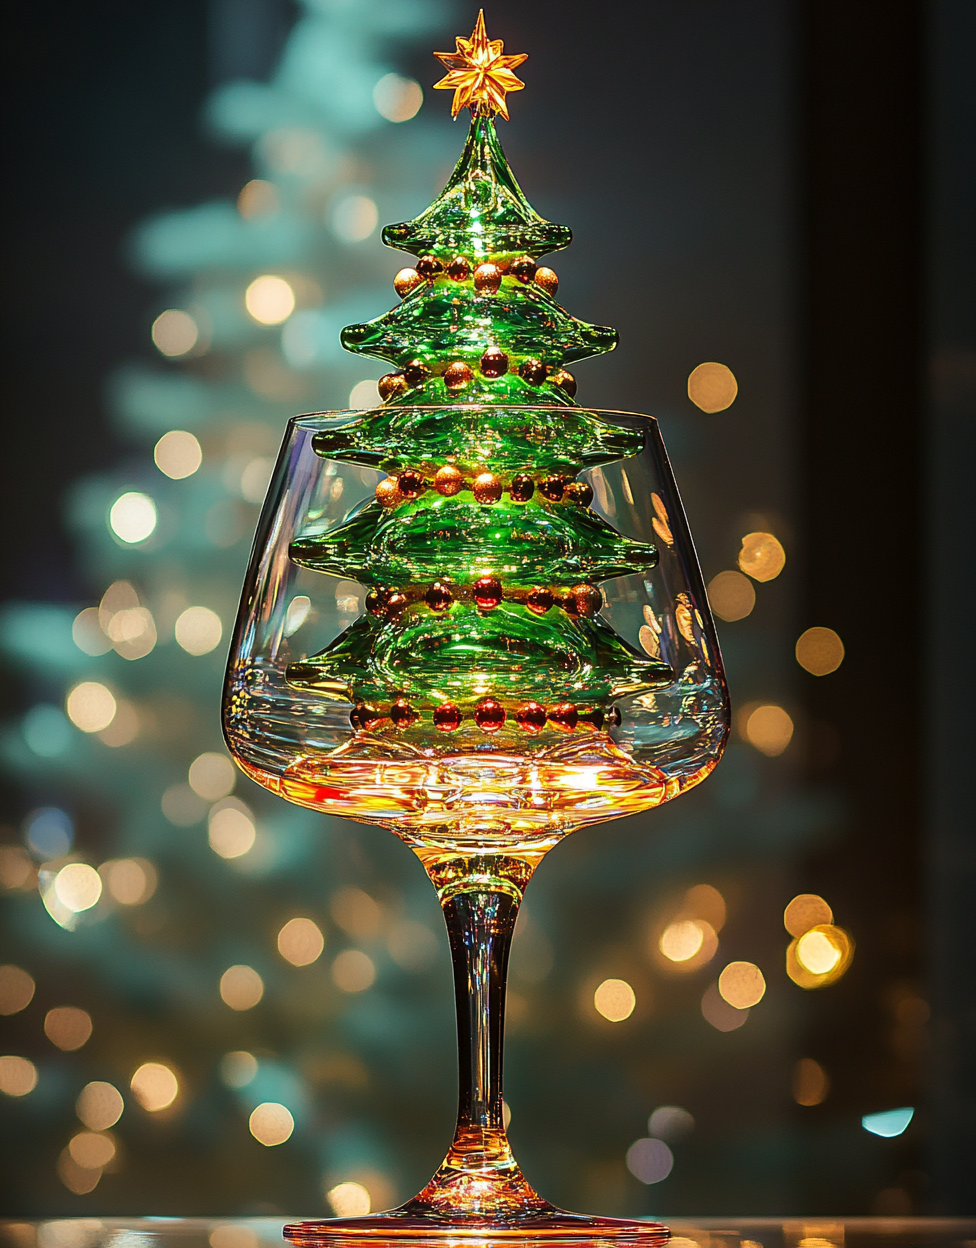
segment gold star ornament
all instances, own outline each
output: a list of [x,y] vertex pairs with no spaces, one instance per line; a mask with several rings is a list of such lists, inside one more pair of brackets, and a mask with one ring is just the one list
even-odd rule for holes
[[473,116],[500,114],[508,121],[509,115],[505,98],[508,92],[523,89],[524,84],[512,71],[527,59],[527,54],[503,56],[503,41],[487,39],[483,11],[481,9],[470,38],[456,37],[456,53],[433,53],[449,71],[445,77],[433,85],[437,89],[450,89],[454,91],[451,118],[455,118],[464,107],[470,108]]

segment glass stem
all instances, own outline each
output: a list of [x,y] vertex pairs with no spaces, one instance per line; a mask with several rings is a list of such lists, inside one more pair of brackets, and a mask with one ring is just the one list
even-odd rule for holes
[[416,1203],[428,1209],[467,1208],[473,1216],[531,1216],[548,1207],[524,1180],[509,1147],[504,1119],[503,1084],[503,1048],[507,968],[519,906],[536,860],[495,855],[475,858],[424,863],[438,891],[447,926],[454,970],[459,1060],[459,1106],[454,1140],[444,1162]]

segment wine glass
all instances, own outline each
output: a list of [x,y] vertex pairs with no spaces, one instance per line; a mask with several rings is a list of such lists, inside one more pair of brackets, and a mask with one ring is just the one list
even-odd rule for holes
[[[288,426],[258,527],[229,660],[222,713],[227,743],[238,765],[255,781],[294,804],[391,829],[418,855],[437,891],[448,927],[455,979],[460,1082],[457,1129],[445,1161],[420,1195],[386,1214],[300,1223],[284,1232],[295,1243],[664,1243],[669,1232],[657,1223],[567,1214],[535,1194],[513,1159],[503,1122],[502,1069],[506,970],[518,907],[533,871],[549,849],[578,827],[650,809],[700,783],[719,761],[729,729],[729,705],[720,654],[690,534],[656,419],[588,408],[464,404],[301,415]],[[458,468],[443,433],[461,421],[481,439],[492,472]],[[403,445],[427,450],[415,464],[396,454]]]

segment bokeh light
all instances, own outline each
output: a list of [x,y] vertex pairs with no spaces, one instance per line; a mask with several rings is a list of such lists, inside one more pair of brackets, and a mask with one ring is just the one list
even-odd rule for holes
[[158,874],[152,863],[142,858],[127,858],[107,861],[99,868],[99,872],[106,881],[110,895],[122,905],[133,906],[142,904],[152,896],[158,884]]
[[369,379],[358,382],[352,389],[349,396],[348,404],[351,409],[364,410],[373,408],[378,406],[380,402],[377,381]]
[[332,230],[340,241],[347,243],[354,243],[363,241],[372,235],[378,225],[378,210],[374,201],[367,196],[359,195],[351,195],[343,198],[336,204],[332,212],[331,221]]
[[706,362],[697,366],[689,375],[687,389],[688,395],[692,402],[704,412],[711,414],[726,410],[734,401],[738,392],[737,381],[731,369],[723,364],[715,362]]
[[755,607],[756,601],[755,589],[748,577],[737,571],[729,570],[718,573],[710,582],[707,588],[707,595],[712,611],[724,621],[733,622],[747,617]]
[[29,812],[24,821],[24,835],[28,846],[37,858],[44,860],[48,860],[62,856],[70,850],[74,835],[74,827],[71,817],[63,810],[57,807],[41,807]]
[[788,975],[799,986],[808,989],[825,987],[837,981],[847,970],[853,960],[854,941],[846,931],[831,924],[818,924],[791,942],[787,950],[786,967]]
[[340,890],[331,897],[330,904],[330,912],[335,923],[352,937],[359,939],[369,939],[379,935],[383,921],[383,909],[369,894],[360,889],[351,887]]
[[232,1051],[225,1054],[221,1059],[219,1069],[222,1082],[227,1086],[233,1088],[243,1088],[253,1081],[258,1072],[259,1064],[256,1058],[250,1053],[246,1051]]
[[362,951],[352,949],[341,952],[333,962],[331,972],[334,983],[343,991],[352,994],[367,990],[375,982],[376,970],[373,961]]
[[15,1055],[2,1055],[0,1059],[0,1092],[15,1098],[28,1095],[36,1087],[38,1080],[38,1072],[36,1066],[28,1059]]
[[72,625],[72,637],[75,644],[82,652],[95,658],[112,650],[112,644],[100,625],[98,608],[90,607],[81,611],[75,618]]
[[776,757],[783,753],[789,745],[794,731],[793,720],[785,709],[775,704],[766,704],[753,708],[749,708],[741,728],[742,734],[749,743],[762,753],[769,757]]
[[227,969],[221,977],[219,987],[221,998],[232,1009],[239,1012],[249,1010],[259,1003],[264,993],[264,983],[257,971],[245,964],[236,964]]
[[266,1147],[277,1146],[284,1143],[291,1137],[295,1125],[293,1115],[285,1105],[275,1102],[264,1102],[256,1107],[251,1114],[248,1123],[250,1132],[255,1139]]
[[116,714],[117,702],[111,691],[99,682],[85,681],[77,685],[69,691],[66,700],[66,712],[72,723],[83,732],[90,734],[100,732],[110,725]]
[[715,932],[719,932],[725,924],[727,913],[725,900],[720,891],[710,884],[699,884],[686,890],[682,909],[684,914],[707,922]]
[[728,964],[721,973],[718,980],[718,991],[722,998],[730,1005],[739,1010],[745,1010],[757,1004],[765,994],[766,988],[765,979],[759,967],[749,961],[735,961]]
[[191,606],[182,612],[176,620],[174,632],[176,641],[184,651],[194,656],[204,655],[214,650],[220,642],[223,630],[221,621],[217,613],[206,607],[200,606]]
[[184,479],[194,474],[201,467],[203,456],[199,441],[192,433],[181,430],[171,430],[163,435],[156,443],[153,454],[155,463],[161,472],[168,477],[175,480]]
[[296,595],[290,602],[286,611],[283,632],[284,636],[290,637],[302,627],[311,612],[311,599],[305,595]]
[[155,530],[157,523],[157,510],[153,499],[144,493],[136,491],[128,491],[120,496],[113,504],[109,512],[109,525],[112,532],[124,543],[134,545],[142,542],[149,538]]
[[25,969],[9,964],[0,966],[0,1016],[9,1016],[20,1012],[29,1005],[35,994],[36,986],[33,978]]
[[668,925],[660,937],[659,947],[663,955],[669,960],[677,963],[689,960],[701,949],[704,939],[704,927],[700,923],[693,920],[679,920]]
[[254,505],[259,505],[263,503],[274,466],[274,460],[268,456],[258,456],[249,461],[242,471],[240,479],[240,494],[245,501]]
[[592,1004],[599,1015],[611,1022],[621,1022],[630,1017],[636,1007],[636,995],[630,984],[622,979],[611,978],[603,981],[595,990]]
[[220,857],[230,860],[244,856],[254,847],[257,833],[253,815],[245,804],[233,798],[226,798],[211,808],[208,820],[208,838],[210,846]]
[[[102,1173],[101,1168],[90,1168],[79,1165],[71,1155],[70,1148],[64,1148],[60,1154],[56,1168],[57,1174],[66,1188],[75,1195],[84,1195],[90,1193],[99,1183]],[[87,1237],[68,1244],[64,1248],[75,1248],[79,1244],[87,1245],[88,1241]]]
[[162,795],[160,805],[164,815],[170,823],[180,827],[188,827],[199,823],[207,812],[207,803],[186,783],[169,786]]
[[214,752],[205,752],[193,760],[188,771],[188,781],[191,788],[199,797],[209,801],[216,801],[229,795],[236,783],[237,774],[234,764],[227,755]]
[[81,1048],[90,1038],[93,1028],[91,1016],[85,1010],[70,1006],[64,1006],[50,1009],[44,1018],[44,1032],[48,1039],[58,1048],[64,1051],[75,1051]]
[[267,180],[256,178],[245,184],[238,196],[237,203],[237,210],[244,219],[274,216],[280,208],[280,200],[275,186]]
[[895,1109],[869,1114],[862,1117],[862,1125],[865,1130],[882,1138],[893,1138],[903,1134],[911,1122],[914,1115],[914,1107],[903,1107]]
[[783,570],[786,560],[785,550],[780,541],[772,534],[767,532],[758,531],[746,534],[741,540],[741,549],[737,559],[740,570],[758,582],[766,582],[776,578]]
[[631,1174],[641,1182],[650,1185],[663,1181],[670,1174],[674,1164],[674,1156],[667,1144],[656,1138],[642,1138],[634,1142],[626,1152],[626,1165]]
[[154,1113],[165,1109],[174,1102],[179,1092],[179,1081],[173,1070],[167,1065],[157,1062],[148,1062],[139,1066],[131,1078],[130,1086],[136,1098],[144,1110]]
[[402,123],[414,117],[421,108],[423,101],[423,91],[419,83],[414,80],[391,72],[379,79],[373,89],[373,99],[375,107],[381,116],[394,123]]
[[54,893],[60,903],[68,910],[74,913],[81,913],[92,908],[100,899],[103,889],[102,879],[97,870],[86,863],[76,862],[65,865],[56,875],[54,881]]
[[804,631],[796,642],[795,655],[800,666],[815,676],[823,676],[838,670],[845,656],[845,648],[839,635],[831,628],[816,626]]
[[112,1084],[101,1081],[92,1081],[83,1088],[76,1101],[76,1113],[81,1122],[92,1131],[102,1131],[110,1128],[117,1123],[124,1110],[124,1101],[122,1095]]
[[313,920],[303,917],[295,917],[288,921],[278,933],[277,944],[280,955],[293,965],[298,967],[312,964],[320,957],[324,949],[324,937],[320,928]]
[[113,614],[104,630],[115,650],[120,656],[130,661],[144,657],[152,651],[157,641],[157,635],[154,618],[147,608],[139,606],[122,609]]
[[193,350],[199,340],[199,328],[195,320],[188,312],[178,309],[167,309],[158,316],[152,324],[151,335],[153,343],[164,356],[174,358],[185,356]]
[[245,294],[245,305],[248,312],[254,320],[263,325],[277,325],[287,320],[294,310],[296,305],[295,293],[290,283],[281,276],[266,274],[254,279],[247,288]]
[[69,1143],[68,1149],[72,1159],[80,1166],[86,1169],[102,1169],[112,1161],[117,1151],[115,1143],[109,1134],[84,1131],[76,1134]]
[[36,883],[36,870],[27,851],[20,846],[3,844],[0,848],[0,886],[9,890],[32,889]]
[[793,937],[800,937],[812,927],[822,924],[833,924],[833,914],[831,908],[823,898],[815,894],[800,894],[793,898],[784,911],[784,926]]
[[346,1181],[336,1185],[328,1190],[327,1199],[333,1211],[337,1217],[357,1217],[364,1216],[371,1212],[371,1200],[370,1193],[362,1184],[350,1181]]
[[792,1079],[792,1093],[794,1101],[801,1106],[811,1107],[822,1103],[827,1097],[830,1085],[828,1076],[821,1065],[813,1059],[804,1058],[795,1063]]
[[648,1135],[668,1141],[675,1141],[684,1137],[691,1133],[695,1125],[695,1119],[687,1110],[676,1106],[667,1105],[659,1107],[652,1112],[648,1120]]
[[118,748],[128,744],[137,738],[141,730],[142,722],[134,706],[129,702],[120,698],[117,702],[116,713],[110,725],[98,734],[98,739],[104,744],[112,748]]
[[387,939],[388,952],[395,963],[403,969],[412,972],[418,972],[427,968],[436,956],[438,947],[437,939],[428,926],[411,919],[403,919],[392,924]]
[[721,996],[717,984],[712,983],[702,997],[701,1012],[706,1021],[719,1032],[731,1032],[743,1026],[748,1019],[750,1012],[749,1008],[741,1009],[730,1004]]

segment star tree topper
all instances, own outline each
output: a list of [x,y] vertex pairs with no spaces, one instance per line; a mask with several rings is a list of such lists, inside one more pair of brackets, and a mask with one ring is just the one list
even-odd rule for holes
[[481,9],[470,38],[456,37],[456,53],[433,53],[450,72],[434,85],[435,89],[453,89],[455,94],[452,104],[452,118],[456,118],[462,108],[469,107],[474,115],[491,115],[499,112],[507,121],[509,117],[505,99],[507,92],[523,89],[524,84],[512,71],[527,59],[527,54],[503,56],[503,40],[487,40],[483,11]]

